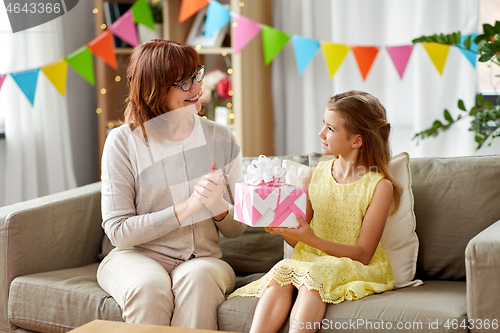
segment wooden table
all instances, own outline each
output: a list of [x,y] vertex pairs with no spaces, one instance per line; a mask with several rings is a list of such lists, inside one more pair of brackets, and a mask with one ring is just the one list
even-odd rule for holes
[[194,329],[174,327],[153,325],[139,324],[128,323],[112,321],[95,320],[69,332],[76,333],[182,333],[186,332],[197,333],[212,333],[217,331],[198,329]]

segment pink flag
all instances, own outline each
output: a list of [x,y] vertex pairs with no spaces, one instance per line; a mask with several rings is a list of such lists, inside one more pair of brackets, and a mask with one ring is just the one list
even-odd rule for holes
[[237,14],[233,14],[232,32],[233,34],[233,51],[235,55],[242,50],[261,30],[260,24],[250,19],[243,16]]
[[133,17],[132,10],[128,10],[114,22],[111,26],[112,31],[114,35],[115,35],[129,44],[134,47],[138,46],[139,42],[137,33],[137,29]]
[[0,90],[1,88],[3,83],[7,75],[8,74],[0,74]]
[[398,72],[401,79],[403,78],[404,72],[407,66],[411,53],[412,53],[413,45],[405,45],[407,46],[402,46],[386,47],[387,50]]

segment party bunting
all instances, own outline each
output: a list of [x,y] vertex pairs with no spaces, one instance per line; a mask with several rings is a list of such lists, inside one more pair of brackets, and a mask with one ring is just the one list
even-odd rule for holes
[[305,69],[317,52],[320,46],[318,40],[302,37],[297,35],[293,35],[292,40],[294,51],[299,72],[301,75]]
[[[461,36],[461,42],[458,48],[462,52],[472,65],[474,68],[476,65],[476,61],[478,57],[478,45],[472,41],[480,34],[471,34],[465,36]],[[467,50],[464,43],[465,41],[470,35],[471,39],[470,50]]]
[[340,66],[350,49],[347,45],[331,43],[332,42],[321,42],[321,46],[324,56],[326,64],[330,74],[330,78],[332,79],[335,73]]
[[65,58],[69,65],[79,74],[87,81],[92,85],[95,85],[94,71],[92,55],[91,51],[85,46],[83,46],[78,49],[67,56]]
[[38,74],[41,68],[36,68],[38,69],[29,70],[10,74],[25,95],[28,99],[32,105],[34,105],[34,101],[37,83],[38,79]]
[[115,50],[114,49],[114,44],[113,37],[110,30],[106,30],[100,34],[87,44],[88,47],[92,52],[94,54],[100,58],[104,61],[111,67],[117,71],[118,67]]
[[63,97],[64,95],[65,97],[67,78],[67,71],[68,63],[63,59],[46,66],[41,67],[42,71],[45,75],[52,83]]
[[132,5],[131,9],[133,13],[133,18],[136,23],[142,24],[151,29],[156,31],[154,20],[150,7],[147,0],[138,0]]
[[1,89],[1,88],[5,79],[7,75],[8,74],[0,74],[0,91]]
[[379,47],[371,46],[353,46],[352,49],[360,71],[364,81],[368,74],[379,51]]
[[442,75],[443,71],[446,61],[450,45],[436,43],[432,42],[428,43],[423,43],[423,45],[428,54],[439,73]]
[[236,54],[240,52],[261,30],[261,25],[258,23],[244,16],[238,14],[234,14],[233,17],[232,29],[233,39],[233,53]]
[[210,38],[215,32],[221,29],[225,26],[231,21],[230,10],[223,5],[216,1],[211,1],[208,7],[206,20],[205,27],[205,34],[204,32],[206,38]]
[[413,45],[407,45],[403,46],[386,47],[387,51],[389,54],[392,60],[401,79],[402,79],[410,57],[413,49]]
[[290,39],[290,35],[266,25],[262,25],[262,36],[263,48],[265,64],[269,65]]
[[118,19],[111,25],[111,29],[113,34],[129,44],[134,47],[138,46],[139,44],[138,36],[137,31],[133,17],[132,10],[128,10]]
[[179,22],[183,22],[206,6],[210,3],[206,0],[183,0],[181,4],[181,6],[179,14]]

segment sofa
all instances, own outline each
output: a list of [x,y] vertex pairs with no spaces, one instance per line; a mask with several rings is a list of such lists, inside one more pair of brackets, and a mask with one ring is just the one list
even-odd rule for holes
[[[489,332],[500,331],[500,185],[500,155],[450,158],[415,158],[410,160],[411,175],[419,250],[416,265],[416,277],[424,282],[422,286],[401,288],[370,296],[360,300],[328,305],[319,332],[333,331],[356,332],[398,331],[403,332]],[[0,332],[65,332],[96,319],[122,321],[120,308],[114,300],[97,285],[96,275],[103,236],[100,209],[100,182],[71,190],[0,208]],[[237,286],[243,285],[258,278],[283,257],[283,241],[280,236],[266,233],[260,228],[249,228],[235,240],[221,237],[220,244],[224,259],[231,264],[237,275]],[[219,308],[219,329],[224,331],[248,332],[258,298],[234,297],[223,302]],[[315,166],[322,157],[318,154],[279,157],[310,166]],[[279,332],[288,331],[288,320]],[[253,158],[244,158],[244,164],[248,165]]]

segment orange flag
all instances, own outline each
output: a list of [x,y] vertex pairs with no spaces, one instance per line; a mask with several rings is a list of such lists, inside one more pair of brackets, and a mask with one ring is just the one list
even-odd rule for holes
[[364,81],[368,74],[379,51],[379,47],[369,46],[352,46],[352,50],[356,59],[357,63]]
[[86,45],[92,52],[94,54],[99,57],[103,60],[111,67],[117,71],[118,67],[115,50],[114,49],[114,45],[113,36],[110,29],[107,29],[96,37]]
[[206,6],[208,5],[209,1],[205,0],[183,0],[181,4],[181,6],[179,14],[179,22],[183,22]]

